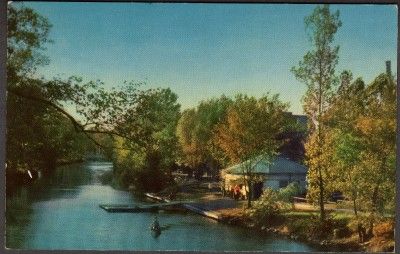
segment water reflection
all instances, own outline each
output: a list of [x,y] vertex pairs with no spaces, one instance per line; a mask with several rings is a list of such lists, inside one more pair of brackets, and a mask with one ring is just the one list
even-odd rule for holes
[[221,251],[225,250],[236,251],[240,250],[287,251],[308,251],[313,250],[306,245],[293,241],[255,234],[251,231],[224,225],[203,217],[189,213],[171,213],[165,212],[157,214],[162,232],[158,237],[153,237],[149,228],[154,218],[154,214],[148,213],[108,213],[97,206],[102,203],[127,204],[135,204],[139,203],[130,193],[113,189],[109,186],[99,184],[96,175],[100,172],[107,170],[112,170],[112,165],[108,163],[89,163],[81,165],[72,165],[59,168],[52,179],[42,180],[41,185],[25,191],[25,198],[29,204],[29,209],[23,210],[29,218],[28,222],[24,224],[19,221],[7,225],[7,247],[26,249],[75,249],[86,250],[90,249],[101,250],[190,250]]

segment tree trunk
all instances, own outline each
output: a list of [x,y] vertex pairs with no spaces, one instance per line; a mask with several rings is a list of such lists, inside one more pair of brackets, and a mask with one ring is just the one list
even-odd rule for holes
[[379,185],[376,185],[373,192],[372,197],[372,211],[371,218],[369,223],[369,227],[366,236],[367,234],[368,239],[372,238],[373,236],[374,218],[376,214],[377,210],[378,193],[379,189]]
[[247,208],[251,208],[252,192],[252,186],[251,181],[248,181],[248,201]]
[[364,243],[365,241],[366,234],[366,230],[365,227],[363,227],[361,223],[358,223],[358,227],[359,241],[360,243]]
[[324,221],[325,219],[324,199],[324,189],[322,175],[321,168],[318,169],[319,175],[319,189],[320,195],[319,199],[320,211],[320,217],[321,221]]
[[357,200],[353,199],[353,207],[355,216],[359,215],[358,214],[357,212],[356,201]]
[[[321,165],[317,165],[318,176],[319,194],[320,217],[320,218],[323,222],[325,219],[324,196],[324,185],[322,173],[322,169]],[[316,156],[320,157],[322,154],[322,140],[321,135],[322,137],[321,123],[318,127],[318,144],[317,142],[318,148],[318,155]],[[321,112],[319,115],[319,124],[320,122],[321,116]],[[319,110],[322,111],[322,109]]]
[[352,191],[353,207],[354,213],[356,217],[358,216],[357,205],[356,198],[357,200],[357,194],[356,190],[353,189]]
[[224,198],[226,194],[225,187],[225,179],[223,176],[222,180],[222,184],[221,182],[222,188],[221,189],[222,195]]

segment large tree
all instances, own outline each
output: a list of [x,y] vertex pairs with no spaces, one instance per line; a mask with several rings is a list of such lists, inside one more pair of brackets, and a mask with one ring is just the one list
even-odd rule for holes
[[176,160],[177,154],[177,145],[176,128],[180,113],[180,106],[177,102],[177,95],[169,89],[148,89],[139,92],[137,96],[137,103],[124,114],[115,128],[117,132],[124,132],[125,138],[119,138],[116,146],[114,159],[116,170],[116,176],[120,179],[120,183],[126,186],[133,184],[136,190],[141,191],[160,191],[170,179],[170,172]]
[[363,149],[361,155],[362,166],[364,171],[364,176],[365,186],[363,194],[363,200],[369,215],[368,236],[372,236],[373,232],[373,227],[376,217],[382,215],[388,207],[394,208],[395,190],[395,185],[396,135],[396,85],[392,77],[386,74],[380,74],[366,89],[365,105],[364,112],[357,117],[355,121],[355,129],[363,144]]
[[307,91],[303,98],[303,104],[304,110],[312,123],[310,126],[310,136],[307,142],[306,151],[307,162],[309,169],[308,174],[309,188],[318,188],[318,195],[317,197],[320,208],[320,216],[321,220],[325,220],[325,215],[324,202],[326,198],[324,173],[327,169],[323,167],[322,162],[323,158],[324,128],[322,118],[329,106],[330,100],[338,82],[338,78],[335,74],[335,68],[338,62],[338,58],[339,46],[333,46],[334,36],[341,25],[339,18],[339,12],[331,13],[328,5],[322,5],[316,7],[311,15],[305,18],[305,22],[306,28],[309,33],[309,39],[314,48],[306,53],[302,61],[300,61],[298,67],[293,67],[292,71],[297,79],[307,85]]
[[271,96],[269,95],[264,96],[259,99],[240,94],[235,97],[232,104],[228,109],[227,113],[223,122],[217,125],[214,131],[214,143],[223,151],[224,155],[228,158],[231,165],[234,164],[242,163],[242,172],[246,186],[248,201],[248,207],[251,207],[252,185],[255,179],[254,169],[256,164],[261,160],[265,159],[270,161],[276,154],[282,142],[277,139],[278,135],[287,130],[289,120],[285,112],[289,105],[280,101],[278,95]]
[[329,162],[329,179],[327,187],[333,190],[339,190],[352,201],[355,218],[357,222],[361,242],[366,240],[372,235],[374,222],[385,213],[393,212],[394,205],[395,175],[396,104],[396,87],[392,77],[387,74],[381,74],[368,86],[359,78],[352,82],[350,72],[342,73],[342,81],[337,94],[333,98],[329,109],[324,116],[324,121],[329,139],[325,139],[324,152]]
[[221,157],[215,154],[218,153],[218,149],[213,145],[212,138],[212,131],[215,126],[222,121],[225,116],[228,107],[232,101],[229,97],[222,96],[221,97],[203,101],[195,108],[185,110],[182,114],[177,127],[177,134],[180,146],[182,152],[180,160],[181,164],[185,165],[194,170],[197,175],[201,175],[204,170],[208,170],[212,175],[217,175],[218,170],[221,166],[225,166],[223,161],[219,160]]
[[[82,159],[83,150],[87,147],[85,141],[80,134],[74,135],[74,127],[66,116],[49,106],[50,102],[50,93],[45,89],[43,80],[35,78],[36,67],[49,63],[47,57],[43,55],[46,43],[50,42],[48,36],[51,25],[47,19],[29,8],[8,3],[7,16],[8,31],[7,36],[7,135],[6,143],[7,160],[7,175],[14,174],[30,169],[41,169],[46,172],[53,167],[58,160],[71,160]],[[10,188],[14,180],[19,180],[14,177],[7,178],[7,184]]]
[[[81,78],[74,76],[67,78],[54,78],[50,79],[38,78],[37,67],[49,63],[49,59],[44,54],[45,45],[50,41],[48,37],[51,26],[48,20],[33,10],[18,3],[10,3],[8,7],[7,62],[7,171],[26,170],[27,166],[32,167],[38,167],[45,162],[54,165],[57,160],[68,158],[77,151],[81,151],[78,146],[84,145],[80,141],[85,137],[101,147],[106,147],[95,134],[102,134],[122,138],[133,143],[140,143],[142,140],[139,134],[141,125],[136,126],[135,135],[128,133],[121,123],[126,120],[133,109],[140,110],[140,101],[145,97],[139,89],[140,83],[126,82],[122,87],[107,89],[102,81],[97,80],[84,82]],[[55,156],[40,156],[40,152],[45,155],[47,150],[51,151]],[[173,125],[170,131],[175,131]],[[20,157],[13,155],[24,154]],[[159,115],[161,120],[164,115]],[[77,155],[82,156],[83,152]]]
[[361,153],[365,148],[363,140],[360,138],[359,133],[356,128],[356,119],[365,112],[366,106],[366,86],[363,80],[359,78],[353,82],[351,72],[345,70],[341,75],[341,83],[337,92],[332,99],[330,109],[324,114],[324,122],[326,126],[326,130],[329,140],[325,140],[325,147],[324,152],[329,159],[330,177],[326,187],[332,191],[340,191],[353,201],[353,209],[356,216],[359,210],[361,193],[364,187],[361,183],[364,177],[364,170],[361,164]]
[[34,74],[38,66],[44,65],[48,63],[48,58],[43,53],[46,43],[52,42],[48,37],[51,25],[47,18],[43,17],[32,9],[24,7],[18,7],[19,5],[14,6],[14,3],[9,3],[7,10],[7,85],[12,86],[16,85],[20,79]]

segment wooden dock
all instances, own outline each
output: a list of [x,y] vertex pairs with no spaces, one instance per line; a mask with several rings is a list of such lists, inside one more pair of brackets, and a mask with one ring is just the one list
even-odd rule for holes
[[145,193],[145,196],[151,199],[159,201],[168,203],[173,202],[170,199],[161,197],[156,195],[157,194],[151,193]]
[[154,212],[158,210],[158,207],[150,206],[151,207],[145,206],[138,206],[126,205],[122,205],[108,204],[110,205],[105,204],[101,204],[98,206],[108,212],[114,213],[116,212],[121,213],[126,212],[124,213],[129,213],[148,212]]
[[161,202],[159,203],[144,205],[138,205],[104,204],[99,204],[100,207],[108,212],[115,213],[117,212],[122,213],[129,213],[150,212],[154,212],[163,209],[169,209],[175,207],[175,208],[180,207],[190,211],[212,219],[219,221],[220,219],[219,215],[215,212],[208,209],[203,205],[199,203],[196,203],[192,201],[172,201],[169,199],[158,196],[153,193],[145,193],[145,196],[149,198]]
[[183,202],[179,201],[175,201],[177,202],[160,203],[147,205],[139,205],[109,204],[100,204],[99,207],[107,211],[108,212],[117,212],[122,213],[124,212],[129,213],[150,212],[154,212],[163,209],[167,209],[174,206],[179,206],[183,204]]
[[[193,201],[185,201],[187,202],[182,202],[181,205],[186,209],[190,211],[201,215],[218,221],[220,220],[220,218],[218,214],[203,207],[199,204],[196,205]],[[145,193],[146,197],[162,202],[166,202],[162,204],[169,204],[173,203],[172,201],[166,198],[160,197],[153,193]]]
[[218,214],[212,211],[206,210],[202,208],[200,208],[194,205],[187,204],[183,204],[183,207],[193,212],[204,216],[218,221],[220,220],[220,218]]

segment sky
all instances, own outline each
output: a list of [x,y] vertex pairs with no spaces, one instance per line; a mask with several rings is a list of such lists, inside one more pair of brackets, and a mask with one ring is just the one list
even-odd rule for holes
[[[39,73],[48,78],[56,76],[67,77],[73,75],[82,76],[86,81],[99,79],[105,82],[108,87],[122,85],[124,80],[147,83],[142,88],[169,87],[178,95],[178,100],[183,109],[196,106],[201,100],[224,95],[232,96],[238,93],[244,93],[258,97],[268,92],[280,95],[281,100],[290,103],[290,111],[296,114],[303,114],[301,99],[306,90],[305,85],[296,80],[290,70],[292,66],[296,66],[306,52],[312,48],[307,36],[304,24],[304,17],[310,15],[316,5],[300,4],[195,4],[173,3],[81,3],[28,2],[24,5],[30,7],[49,19],[52,26],[50,37],[54,42],[48,45],[45,53],[50,59],[50,65],[39,68]],[[343,24],[336,35],[334,43],[340,46],[338,72],[350,69],[355,77],[361,77],[368,83],[385,70],[385,60],[391,60],[393,74],[397,68],[397,7],[393,5],[331,5],[331,10],[339,10],[341,20]]]

